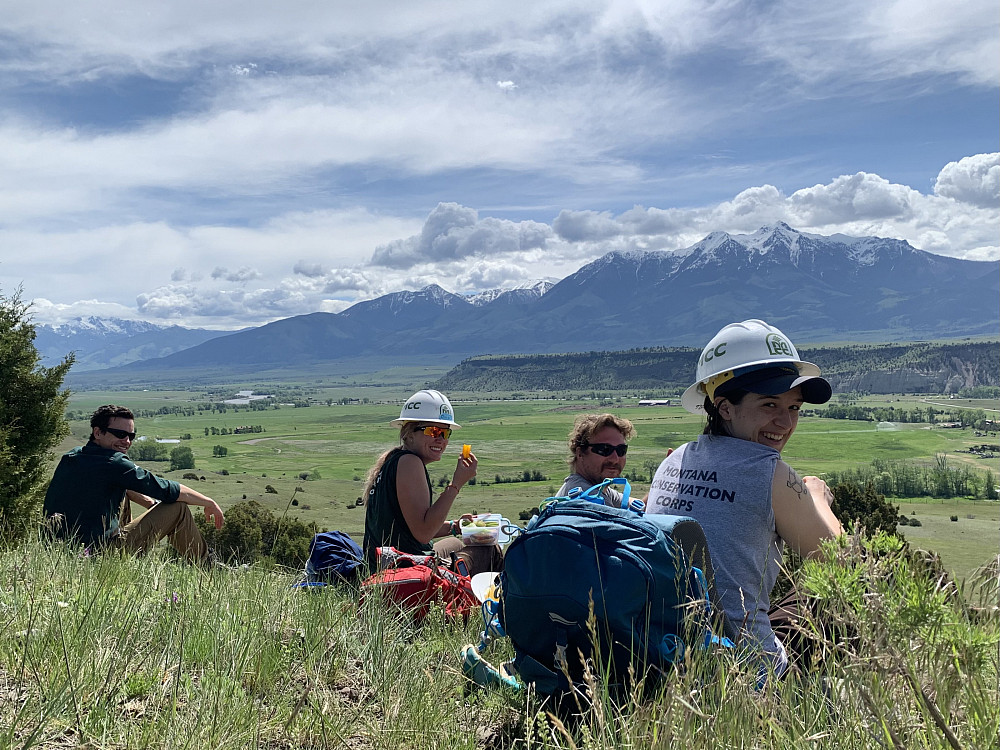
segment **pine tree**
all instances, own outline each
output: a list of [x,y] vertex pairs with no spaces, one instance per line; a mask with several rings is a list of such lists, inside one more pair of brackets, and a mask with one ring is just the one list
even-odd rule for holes
[[65,414],[69,391],[61,390],[63,381],[74,360],[72,353],[54,367],[48,368],[39,366],[40,356],[34,344],[35,328],[29,313],[30,304],[23,303],[20,288],[10,297],[0,294],[0,538],[11,542],[23,537],[38,514],[44,482],[49,476],[51,451],[68,432]]

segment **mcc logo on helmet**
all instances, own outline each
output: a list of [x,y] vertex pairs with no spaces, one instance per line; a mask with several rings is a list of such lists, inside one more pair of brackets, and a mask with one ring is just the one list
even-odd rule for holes
[[445,424],[454,429],[461,427],[454,421],[454,411],[447,397],[438,391],[429,389],[424,389],[414,394],[407,399],[401,410],[399,418],[391,421],[390,426],[399,427],[408,422],[424,422]]

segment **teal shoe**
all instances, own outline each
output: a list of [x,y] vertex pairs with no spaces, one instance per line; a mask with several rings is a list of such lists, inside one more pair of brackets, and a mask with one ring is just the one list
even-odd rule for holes
[[470,644],[463,647],[461,654],[462,662],[462,671],[466,678],[477,685],[484,687],[504,686],[519,692],[521,686],[517,679],[509,670],[509,666],[504,664],[498,669],[481,657],[474,645]]

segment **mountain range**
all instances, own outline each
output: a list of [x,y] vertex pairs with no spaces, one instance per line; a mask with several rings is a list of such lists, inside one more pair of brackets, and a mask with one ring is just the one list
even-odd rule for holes
[[160,358],[135,362],[124,369],[140,371],[217,367],[240,368],[294,366],[366,356],[387,358],[405,364],[425,355],[447,355],[458,359],[479,354],[570,352],[660,346],[700,346],[728,322],[757,316],[779,327],[797,342],[860,341],[901,341],[999,334],[1000,262],[951,259],[916,249],[903,240],[837,235],[827,237],[803,233],[781,223],[744,235],[715,232],[682,251],[612,251],[554,285],[542,284],[530,289],[485,293],[476,299],[454,294],[436,285],[361,302],[340,313],[313,313],[222,336]]
[[115,318],[99,318],[90,316],[77,318],[59,325],[35,325],[35,344],[44,365],[51,366],[62,360],[70,351],[75,353],[74,373],[120,366],[138,360],[160,358],[232,332],[158,325],[153,323]]

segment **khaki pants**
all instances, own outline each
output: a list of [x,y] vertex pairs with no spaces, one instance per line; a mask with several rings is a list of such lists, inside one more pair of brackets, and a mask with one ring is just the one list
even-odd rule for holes
[[497,545],[465,545],[461,538],[452,537],[441,539],[434,544],[434,553],[440,559],[444,560],[447,565],[451,565],[451,554],[455,553],[456,557],[463,560],[468,568],[470,576],[478,573],[491,571],[500,572],[503,568],[503,558],[501,548]]
[[145,554],[163,537],[168,537],[170,544],[182,555],[190,561],[204,561],[208,555],[208,547],[195,523],[187,504],[179,502],[169,503],[159,503],[132,521],[130,502],[126,496],[121,513],[119,534],[108,546],[138,554]]

